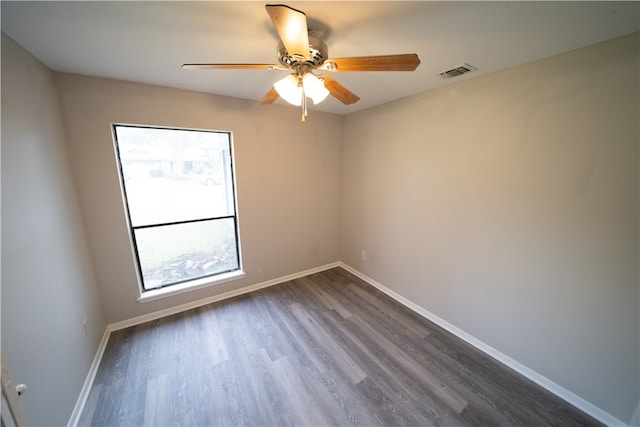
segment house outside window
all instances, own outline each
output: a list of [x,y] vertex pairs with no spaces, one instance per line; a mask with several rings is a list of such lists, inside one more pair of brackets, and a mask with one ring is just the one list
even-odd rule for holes
[[133,254],[136,265],[141,293],[178,286],[201,285],[234,272],[241,272],[241,259],[233,166],[232,139],[230,132],[138,126],[115,124],[113,128],[116,156],[120,172],[121,184]]

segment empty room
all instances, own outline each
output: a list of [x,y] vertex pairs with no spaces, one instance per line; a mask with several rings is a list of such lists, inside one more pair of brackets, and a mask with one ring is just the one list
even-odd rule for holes
[[278,4],[251,1],[73,2],[1,1],[1,284],[2,424],[43,426],[280,425],[311,426],[373,425],[504,426],[581,425],[640,426],[640,2],[303,1]]

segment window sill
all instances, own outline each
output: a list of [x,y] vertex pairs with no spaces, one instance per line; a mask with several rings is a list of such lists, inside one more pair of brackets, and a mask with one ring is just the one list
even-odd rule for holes
[[159,299],[164,298],[191,291],[243,278],[247,274],[243,271],[240,270],[218,275],[214,277],[209,277],[190,281],[154,290],[144,291],[137,300],[139,303],[144,303]]

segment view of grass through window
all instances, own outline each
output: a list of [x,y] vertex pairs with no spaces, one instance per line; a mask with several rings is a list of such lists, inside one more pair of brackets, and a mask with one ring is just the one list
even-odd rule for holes
[[150,290],[240,269],[230,133],[225,132],[114,125],[115,139],[134,253],[142,283],[142,290]]

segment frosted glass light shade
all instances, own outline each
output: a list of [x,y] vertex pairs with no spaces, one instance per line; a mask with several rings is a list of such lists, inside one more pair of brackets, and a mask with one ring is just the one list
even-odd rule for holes
[[287,102],[296,106],[300,106],[302,102],[302,87],[298,85],[298,79],[294,74],[289,74],[284,78],[274,83],[274,87],[278,93],[280,97],[284,99]]
[[303,83],[306,96],[311,98],[315,104],[319,104],[321,102],[329,95],[329,91],[325,87],[323,81],[311,73],[306,73],[303,77]]

